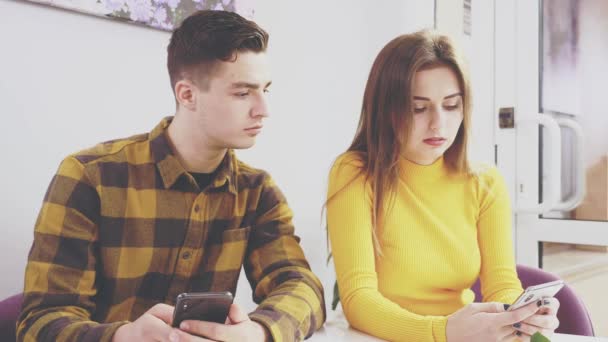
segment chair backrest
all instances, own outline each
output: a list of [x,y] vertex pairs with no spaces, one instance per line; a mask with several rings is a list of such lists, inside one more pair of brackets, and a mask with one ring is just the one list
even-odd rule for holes
[[[575,293],[571,287],[566,284],[558,293],[555,297],[560,301],[560,308],[557,315],[560,322],[559,328],[555,330],[557,333],[588,336],[594,336],[593,326],[591,320],[584,304]],[[531,286],[560,279],[556,275],[540,269],[521,265],[517,265],[517,270],[518,276],[524,288]],[[479,279],[471,289],[476,295],[475,301],[479,303],[482,299],[480,291]]]
[[18,294],[0,301],[0,341],[16,341],[16,322],[18,318],[19,314],[21,310],[21,306],[23,299],[22,294]]

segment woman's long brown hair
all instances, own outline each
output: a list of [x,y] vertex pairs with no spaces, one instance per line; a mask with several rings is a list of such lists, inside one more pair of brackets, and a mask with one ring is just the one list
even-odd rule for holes
[[[462,56],[449,37],[427,30],[399,36],[392,40],[384,47],[376,58],[371,69],[365,89],[358,128],[352,143],[345,153],[355,153],[362,164],[359,175],[363,174],[372,191],[372,231],[376,254],[382,254],[378,238],[383,218],[391,208],[399,175],[399,162],[404,144],[410,131],[412,119],[412,88],[414,76],[417,71],[438,66],[448,66],[456,73],[463,96],[463,121],[454,141],[444,155],[445,164],[455,172],[470,173],[470,168],[467,157],[467,143],[470,125],[471,99],[469,80]],[[335,193],[327,199],[327,203],[334,197]]]

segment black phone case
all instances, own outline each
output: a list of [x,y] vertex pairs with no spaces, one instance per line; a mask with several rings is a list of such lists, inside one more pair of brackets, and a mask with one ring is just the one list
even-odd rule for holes
[[206,292],[202,293],[185,293],[178,295],[176,302],[172,326],[178,328],[182,321],[189,320],[195,320],[212,322],[224,324],[227,318],[233,299],[231,292]]

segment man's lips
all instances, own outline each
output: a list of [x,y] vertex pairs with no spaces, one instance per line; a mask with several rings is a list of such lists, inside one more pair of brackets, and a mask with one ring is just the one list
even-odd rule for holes
[[257,125],[245,129],[245,133],[246,132],[250,134],[256,134],[260,133],[263,127],[263,125]]

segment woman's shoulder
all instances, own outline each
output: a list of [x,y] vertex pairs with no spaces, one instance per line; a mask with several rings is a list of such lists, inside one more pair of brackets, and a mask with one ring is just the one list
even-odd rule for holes
[[360,173],[363,169],[365,164],[364,159],[364,155],[360,152],[351,151],[347,151],[337,157],[332,166],[331,174],[336,176],[339,174],[347,174]]
[[474,184],[482,198],[489,197],[487,196],[493,197],[498,193],[505,192],[506,188],[504,179],[498,168],[494,165],[489,163],[481,163],[471,163],[470,171]]
[[333,190],[340,189],[351,183],[356,179],[364,176],[364,169],[365,163],[363,154],[359,152],[347,151],[337,157],[332,166],[329,177],[330,193],[332,188]]
[[494,182],[498,179],[501,179],[502,177],[498,169],[495,165],[489,163],[483,162],[471,162],[470,167],[470,172],[478,181],[487,182]]

